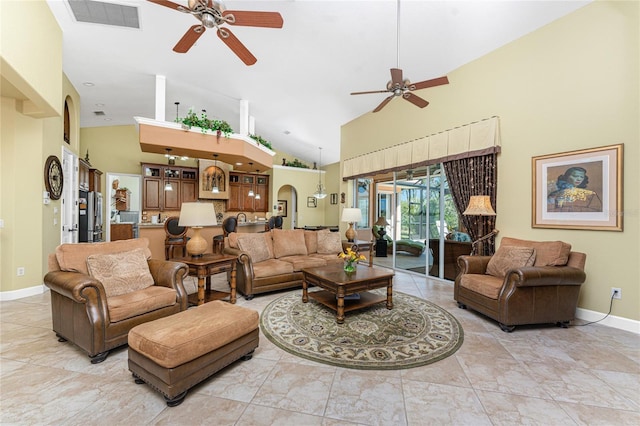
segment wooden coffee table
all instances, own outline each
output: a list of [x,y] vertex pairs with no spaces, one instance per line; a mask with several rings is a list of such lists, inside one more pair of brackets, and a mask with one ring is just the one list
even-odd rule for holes
[[[345,273],[341,264],[302,269],[303,277],[303,287],[302,302],[307,304],[309,296],[337,312],[336,319],[338,324],[344,323],[345,313],[351,311],[386,301],[387,309],[393,309],[392,290],[394,271],[390,269],[373,266],[373,267],[358,265],[356,271],[349,274]],[[387,287],[386,297],[374,294],[367,291]],[[308,286],[317,286],[324,290],[308,292]],[[345,299],[345,296],[360,294],[358,299]]]

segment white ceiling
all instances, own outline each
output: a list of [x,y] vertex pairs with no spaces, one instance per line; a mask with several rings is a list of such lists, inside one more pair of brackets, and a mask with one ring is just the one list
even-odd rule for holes
[[[258,60],[254,66],[245,66],[216,35],[214,30],[208,30],[186,54],[173,53],[172,49],[188,28],[198,22],[190,15],[145,1],[115,0],[111,3],[138,7],[140,29],[76,22],[67,0],[47,0],[63,32],[63,69],[81,96],[81,127],[132,125],[134,116],[155,118],[155,75],[166,76],[166,121],[176,119],[176,102],[180,102],[179,113],[183,117],[189,108],[207,111],[208,116],[226,120],[239,132],[240,100],[249,100],[249,114],[255,118],[255,132],[271,142],[274,148],[307,162],[317,161],[322,146],[322,165],[339,161],[340,126],[375,108],[387,95],[381,94],[350,96],[352,91],[383,90],[390,78],[389,69],[398,65],[396,2],[392,0],[323,1],[301,0],[261,1],[229,0],[224,3],[229,10],[278,11],[284,19],[283,29],[257,28],[234,26],[230,28]],[[399,67],[403,69],[405,77],[417,82],[441,76],[585,5],[591,1],[434,1],[402,0],[400,10]],[[418,93],[428,101],[430,88]],[[104,116],[94,116],[97,110],[106,112]],[[188,0],[174,0],[185,6]]]

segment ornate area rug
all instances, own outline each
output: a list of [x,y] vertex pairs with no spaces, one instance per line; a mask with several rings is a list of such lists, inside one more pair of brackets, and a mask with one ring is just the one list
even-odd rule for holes
[[[452,354],[463,344],[463,329],[457,320],[447,311],[432,303],[400,292],[393,292],[394,307],[389,311],[384,302],[359,310],[347,312],[344,324],[336,324],[336,312],[310,298],[308,303],[302,303],[301,290],[279,298],[269,304],[261,314],[260,325],[263,332],[275,345],[295,355],[318,362],[347,368],[362,369],[405,369],[429,364],[445,358]],[[386,289],[374,291],[386,293]]]

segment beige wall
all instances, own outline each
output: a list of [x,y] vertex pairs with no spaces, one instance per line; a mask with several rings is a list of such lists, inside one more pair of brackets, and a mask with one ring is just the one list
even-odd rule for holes
[[[59,243],[60,226],[53,224],[53,208],[60,208],[60,201],[54,201],[48,206],[43,205],[42,194],[44,190],[43,165],[49,155],[61,156],[63,141],[61,112],[64,104],[65,93],[74,96],[76,91],[70,91],[62,72],[62,33],[46,2],[0,2],[0,58],[2,77],[2,92],[0,118],[0,216],[4,221],[4,228],[0,230],[0,290],[4,293],[39,286],[46,271],[46,254]],[[18,278],[16,270],[20,267],[25,267],[25,275]],[[38,31],[33,31],[34,24],[38,27]]]
[[[587,252],[587,282],[583,285],[579,302],[581,308],[606,313],[609,308],[610,287],[621,287],[623,298],[613,304],[613,315],[635,320],[640,319],[639,176],[639,119],[640,114],[639,83],[639,2],[596,2],[450,73],[450,85],[419,92],[432,103],[423,110],[401,100],[394,100],[378,114],[369,113],[342,127],[341,158],[345,158],[496,115],[500,117],[502,148],[498,163],[497,227],[501,235],[538,240],[562,240],[572,243],[574,250]],[[531,227],[531,157],[540,155],[608,145],[624,142],[624,232],[540,229]],[[372,98],[372,108],[377,100]],[[412,78],[430,77],[417,75]]]

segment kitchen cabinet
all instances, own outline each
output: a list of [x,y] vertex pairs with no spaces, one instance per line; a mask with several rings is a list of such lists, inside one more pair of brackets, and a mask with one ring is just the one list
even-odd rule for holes
[[[265,212],[269,211],[269,175],[246,174],[234,172],[230,172],[229,194],[229,198],[227,206],[227,210],[232,211],[257,212]],[[260,199],[256,199],[248,195],[250,190],[253,190],[255,194],[260,194]]]
[[101,177],[103,173],[99,170],[95,168],[90,168],[89,171],[89,191],[100,192],[101,190]]
[[[171,210],[180,210],[182,202],[192,202],[197,201],[198,193],[198,173],[197,168],[142,163],[143,187],[143,210],[155,210],[160,211]],[[164,189],[168,184],[173,188],[169,191]]]
[[112,223],[110,226],[110,241],[123,240],[130,239],[134,238],[134,233],[133,224],[127,223],[120,224],[116,223]]
[[82,159],[78,159],[78,172],[79,186],[79,190],[86,191],[90,190],[89,180],[90,168],[90,164],[86,161]]

